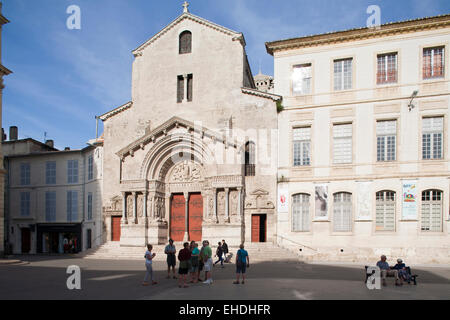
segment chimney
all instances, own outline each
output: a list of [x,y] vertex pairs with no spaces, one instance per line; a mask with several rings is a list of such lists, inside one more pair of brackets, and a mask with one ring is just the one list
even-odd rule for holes
[[46,140],[45,143],[46,145],[52,148],[54,148],[54,140]]
[[64,151],[70,151],[70,147],[65,147]]
[[10,135],[10,141],[14,141],[18,139],[18,127],[16,126],[11,126],[10,128],[10,132],[9,137]]

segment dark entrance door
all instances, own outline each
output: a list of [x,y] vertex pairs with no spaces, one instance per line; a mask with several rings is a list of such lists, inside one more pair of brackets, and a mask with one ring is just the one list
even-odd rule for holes
[[189,219],[188,223],[189,227],[189,241],[202,241],[202,232],[203,210],[203,199],[201,194],[190,194],[189,201]]
[[87,244],[87,249],[91,249],[92,247],[92,231],[91,229],[87,229],[87,241],[86,246]]
[[31,248],[31,236],[30,229],[28,228],[22,228],[21,231],[21,238],[22,246],[21,250],[22,254],[26,254],[30,252]]
[[173,195],[171,203],[170,222],[170,237],[175,241],[183,241],[185,230],[185,199],[184,195]]
[[121,218],[120,216],[118,217],[112,217],[112,241],[116,242],[119,241],[120,241],[121,233]]
[[265,214],[259,214],[255,215],[252,215],[252,221],[251,238],[252,242],[266,242],[267,217]]

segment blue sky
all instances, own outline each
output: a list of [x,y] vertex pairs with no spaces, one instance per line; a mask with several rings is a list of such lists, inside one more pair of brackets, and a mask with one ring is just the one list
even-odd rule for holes
[[[3,95],[3,126],[7,134],[11,125],[18,125],[20,138],[30,137],[43,141],[45,131],[48,139],[54,139],[57,148],[83,148],[88,140],[95,137],[95,115],[100,115],[130,100],[131,94],[131,65],[134,58],[130,52],[163,28],[182,13],[183,0],[3,0],[3,14],[12,22],[3,27],[2,63],[14,73],[6,77]],[[257,73],[260,65],[264,74],[273,74],[273,58],[266,53],[264,42],[365,26],[368,16],[365,11],[369,5],[380,5],[382,23],[450,13],[450,1],[446,0],[281,0],[191,0],[189,10],[194,14],[244,34],[247,42],[247,52],[253,73]],[[66,29],[67,9],[69,5],[78,5],[81,10],[81,30]]]

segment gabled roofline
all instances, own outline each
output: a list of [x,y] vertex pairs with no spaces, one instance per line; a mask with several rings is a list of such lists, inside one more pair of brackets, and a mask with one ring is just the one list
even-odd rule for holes
[[99,119],[103,121],[105,121],[114,116],[122,112],[123,111],[128,109],[132,107],[133,103],[134,102],[130,101],[102,115],[98,116]]
[[409,33],[427,30],[450,27],[450,14],[436,16],[402,21],[388,23],[384,24],[377,28],[372,28],[364,27],[313,35],[269,42],[265,43],[267,52],[272,55],[277,51],[282,51],[307,47],[318,46],[336,43],[340,43],[350,41],[355,41],[392,35],[399,34]]
[[192,14],[187,11],[179,16],[163,29],[155,35],[135,49],[132,52],[135,57],[142,55],[142,51],[174,27],[179,23],[185,19],[189,19],[226,34],[232,36],[234,41],[239,40],[245,48],[246,42],[243,34],[232,30],[214,23],[210,21]]
[[273,100],[274,101],[278,101],[282,99],[282,96],[274,94],[264,92],[254,89],[242,87],[242,89],[241,87],[242,93],[256,96]]
[[[169,130],[173,128],[184,127],[194,131],[198,129],[198,125],[190,121],[174,116],[150,132],[146,134],[142,137],[123,148],[116,153],[117,156],[122,159],[128,155],[133,156],[135,151],[142,149],[148,144],[156,141],[157,137],[165,136]],[[201,127],[202,136],[212,138],[219,142],[226,143],[230,147],[237,148],[237,145],[234,143],[226,140],[223,135],[220,134],[206,128]]]

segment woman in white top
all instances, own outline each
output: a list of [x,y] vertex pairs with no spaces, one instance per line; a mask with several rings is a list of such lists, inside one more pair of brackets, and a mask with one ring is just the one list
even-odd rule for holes
[[148,280],[150,276],[152,283],[152,285],[158,284],[157,283],[157,282],[153,280],[152,259],[156,256],[156,254],[151,252],[153,248],[152,245],[148,244],[147,247],[148,250],[147,250],[145,254],[146,264],[145,262],[146,268],[146,273],[143,284],[144,286],[148,286],[149,285]]

